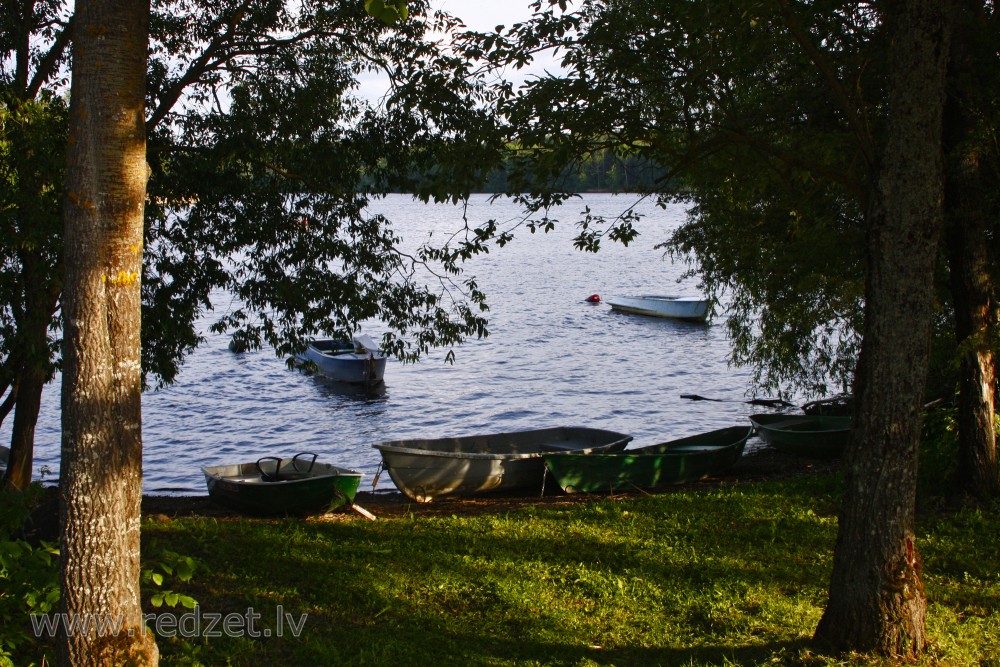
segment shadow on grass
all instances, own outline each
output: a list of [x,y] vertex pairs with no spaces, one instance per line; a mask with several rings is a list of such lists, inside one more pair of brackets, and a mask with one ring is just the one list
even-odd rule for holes
[[[200,558],[206,569],[187,590],[210,613],[259,613],[272,637],[225,636],[163,643],[164,654],[181,665],[194,644],[201,663],[257,664],[261,659],[295,664],[578,665],[595,664],[751,664],[798,651],[816,619],[808,619],[827,573],[834,534],[828,522],[805,509],[781,512],[770,499],[735,492],[691,498],[682,495],[579,507],[566,511],[542,511],[470,518],[398,519],[377,522],[223,521],[190,519],[144,527],[146,534],[171,541],[171,549]],[[308,614],[301,635],[275,637],[275,612],[279,607],[296,618]]]

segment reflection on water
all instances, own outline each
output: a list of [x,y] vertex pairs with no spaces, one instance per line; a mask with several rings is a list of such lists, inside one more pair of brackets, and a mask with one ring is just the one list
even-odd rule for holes
[[[319,452],[320,460],[364,471],[363,488],[369,484],[381,458],[371,444],[394,439],[453,436],[556,426],[591,426],[634,435],[633,448],[725,426],[744,424],[753,408],[743,403],[749,373],[727,367],[728,344],[722,324],[697,324],[613,312],[605,303],[585,303],[588,295],[697,294],[693,281],[676,284],[685,267],[671,264],[656,247],[683,218],[683,209],[642,204],[641,236],[627,249],[609,242],[595,255],[572,248],[575,215],[587,205],[596,213],[615,214],[634,202],[626,196],[592,195],[564,207],[556,233],[521,233],[512,244],[469,262],[490,302],[491,336],[458,346],[454,365],[445,364],[446,350],[434,351],[418,364],[388,363],[383,384],[373,394],[291,369],[270,350],[231,353],[227,337],[207,334],[207,343],[189,358],[174,386],[143,395],[145,491],[205,494],[201,466],[252,460],[267,455],[286,457],[302,451]],[[433,232],[435,239],[462,226],[462,208],[443,205],[425,205],[404,196],[391,196],[376,205],[408,243],[417,244]],[[58,385],[47,387],[37,435],[36,465],[58,470],[59,430]],[[475,198],[467,210],[470,221],[520,219],[517,209],[504,201],[489,206],[486,195]],[[686,401],[680,394],[697,394],[723,401]],[[371,324],[363,332],[379,336],[382,330]],[[378,489],[393,489],[384,475]],[[8,422],[0,436],[9,440]],[[212,300],[225,308],[225,299]]]
[[366,384],[345,383],[328,378],[320,374],[310,375],[309,379],[320,393],[324,393],[334,399],[340,399],[366,401],[385,398],[387,394],[387,388],[384,380]]

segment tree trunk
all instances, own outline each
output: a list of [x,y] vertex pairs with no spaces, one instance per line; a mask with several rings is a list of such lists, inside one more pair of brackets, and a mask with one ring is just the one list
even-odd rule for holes
[[977,47],[984,20],[981,3],[965,0],[966,10],[961,15],[953,43],[949,79],[951,88],[945,121],[946,150],[949,157],[946,198],[949,221],[948,236],[950,273],[960,359],[959,412],[959,482],[969,492],[985,499],[1000,493],[1000,469],[997,458],[994,399],[996,382],[994,354],[990,342],[993,331],[996,305],[993,301],[987,228],[996,211],[990,209],[982,169],[978,122],[981,76],[978,70],[988,61],[992,40],[986,47],[987,58],[981,60],[977,56],[983,49]]
[[926,602],[913,526],[921,411],[928,364],[933,297],[933,276],[943,215],[943,161],[941,136],[951,5],[941,0],[915,0],[894,5],[885,21],[894,38],[890,55],[890,91],[886,141],[873,204],[869,212],[865,328],[855,385],[856,403],[851,441],[847,453],[845,490],[827,608],[814,636],[818,643],[842,650],[870,651],[891,656],[913,656],[925,649],[927,642],[925,620]]
[[30,252],[21,252],[21,261],[25,296],[23,317],[18,321],[17,352],[10,355],[17,358],[17,375],[9,462],[2,486],[5,490],[24,491],[32,480],[34,437],[44,386],[51,377],[48,331],[57,308],[60,288],[52,284],[53,272],[37,254]]
[[140,562],[141,441],[140,292],[144,202],[147,171],[145,160],[144,103],[149,4],[147,0],[77,0],[65,210],[64,364],[62,399],[61,525],[62,609],[67,618],[86,623],[108,623],[111,627],[62,632],[58,646],[61,665],[158,664],[158,651],[153,637],[143,626],[139,592]]
[[21,369],[14,411],[8,466],[2,481],[4,490],[21,492],[27,488],[32,479],[34,433],[40,409],[41,397],[46,379],[45,371],[34,365],[29,365]]
[[[996,381],[994,356],[989,341],[994,309],[991,297],[991,283],[988,269],[987,240],[980,209],[969,205],[967,199],[960,207],[949,231],[951,280],[956,316],[956,334],[959,342],[960,370],[958,427],[959,431],[959,481],[967,491],[982,498],[994,497],[1000,490],[1000,469],[997,456],[994,397]],[[968,188],[963,188],[965,195],[970,193]]]

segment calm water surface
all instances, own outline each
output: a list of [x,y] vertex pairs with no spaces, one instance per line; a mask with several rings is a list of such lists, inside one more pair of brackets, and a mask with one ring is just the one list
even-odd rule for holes
[[[190,357],[173,386],[143,395],[144,485],[146,493],[205,494],[201,466],[255,460],[264,455],[289,456],[301,451],[317,452],[321,459],[363,471],[362,487],[368,489],[381,458],[371,444],[390,439],[451,436],[568,425],[606,428],[635,436],[631,447],[648,445],[710,429],[744,423],[752,408],[744,403],[749,373],[727,366],[728,345],[722,324],[701,325],[616,313],[604,303],[593,305],[583,300],[593,292],[603,296],[654,293],[697,294],[694,281],[676,282],[684,270],[654,248],[685,218],[682,207],[658,208],[649,202],[638,206],[644,217],[639,238],[628,248],[609,243],[596,255],[573,249],[574,221],[585,206],[608,215],[619,213],[635,200],[628,196],[588,195],[563,207],[557,231],[549,234],[521,232],[512,244],[470,262],[466,271],[477,276],[490,304],[491,336],[457,347],[455,365],[445,364],[445,351],[435,351],[417,364],[388,363],[384,395],[372,398],[291,369],[269,349],[238,355],[227,350],[228,337],[207,334],[207,342]],[[390,218],[407,243],[416,245],[431,233],[440,240],[461,225],[462,208],[448,205],[425,205],[405,196],[392,196],[372,207]],[[48,468],[48,479],[58,474],[59,426],[57,379],[45,392],[36,443],[36,469]],[[466,212],[471,223],[488,219],[517,220],[518,208],[507,202],[489,204],[485,195],[474,198]],[[684,392],[719,398],[725,402],[694,402],[679,398]],[[395,490],[388,475],[381,475],[378,491]],[[377,338],[383,331],[373,324],[363,330]],[[224,309],[229,302],[220,294],[213,302]],[[9,441],[9,422],[0,436]]]

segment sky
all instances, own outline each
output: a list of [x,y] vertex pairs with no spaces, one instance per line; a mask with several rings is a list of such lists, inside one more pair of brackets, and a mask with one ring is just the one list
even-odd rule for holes
[[502,24],[508,27],[514,23],[525,20],[531,16],[530,0],[431,0],[431,8],[444,10],[462,19],[470,29],[482,31],[491,30],[498,24]]
[[[443,10],[463,20],[470,30],[486,32],[494,30],[497,25],[509,27],[515,23],[527,20],[532,15],[531,4],[533,0],[430,0],[430,13],[439,10]],[[385,92],[387,84],[385,79],[373,74],[362,76],[360,93],[366,100],[377,101]],[[512,75],[512,79],[516,82],[523,81],[525,77],[557,68],[552,59],[540,53],[536,58],[536,63]]]

